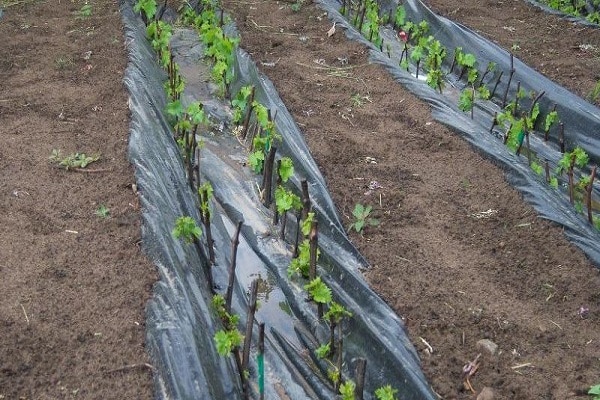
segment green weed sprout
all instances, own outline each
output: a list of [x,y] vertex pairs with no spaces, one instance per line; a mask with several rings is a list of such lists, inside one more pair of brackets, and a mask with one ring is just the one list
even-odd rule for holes
[[370,217],[372,210],[372,206],[365,206],[359,203],[357,203],[352,213],[355,219],[355,221],[349,226],[349,230],[355,229],[356,232],[362,234],[365,227],[368,226],[377,226],[381,222],[377,219]]

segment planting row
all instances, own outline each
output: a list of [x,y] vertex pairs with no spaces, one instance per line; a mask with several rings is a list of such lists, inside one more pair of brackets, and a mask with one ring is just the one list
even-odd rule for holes
[[[368,0],[353,2],[323,0],[320,4],[340,27],[345,28],[347,35],[370,46],[373,60],[383,65],[407,88],[433,105],[435,113],[444,115],[439,120],[456,129],[478,147],[513,170],[521,180],[529,181],[524,189],[545,216],[577,231],[572,233],[578,243],[593,243],[600,228],[597,203],[596,168],[590,161],[599,162],[593,128],[599,125],[598,110],[548,81],[521,63],[510,53],[505,52],[466,29],[435,15],[419,1],[409,0],[400,5]],[[550,211],[543,203],[547,201],[546,193],[567,200],[579,214],[584,214],[592,230],[582,224],[583,218],[575,217],[561,205]],[[582,249],[599,263],[598,252],[586,244]],[[500,153],[498,146],[489,139],[497,138],[511,153]],[[466,112],[472,123],[457,114],[458,110]],[[525,172],[523,165],[534,172],[535,176]],[[539,188],[540,193],[532,193],[532,187]],[[526,156],[526,165],[519,157]],[[548,184],[548,189],[541,187],[541,183]],[[557,101],[557,95],[564,101]]]
[[[218,353],[225,356],[232,355],[239,374],[242,397],[256,396],[261,398],[265,395],[264,350],[264,323],[259,324],[257,363],[255,367],[249,365],[253,327],[256,321],[258,281],[252,281],[249,303],[244,291],[242,296],[247,305],[245,329],[240,330],[240,317],[233,310],[232,301],[235,286],[238,245],[242,239],[256,252],[262,239],[257,237],[240,239],[240,232],[254,231],[253,222],[265,218],[264,210],[271,208],[273,226],[279,225],[278,243],[291,255],[282,275],[281,256],[274,262],[268,254],[260,255],[300,318],[310,322],[312,334],[296,332],[303,345],[312,349],[310,359],[301,361],[296,358],[294,368],[306,374],[309,370],[304,363],[317,372],[317,379],[304,376],[306,392],[330,398],[336,393],[344,399],[364,398],[393,399],[399,390],[407,398],[431,398],[421,375],[415,368],[414,349],[397,349],[376,338],[374,348],[381,347],[393,352],[378,360],[378,355],[368,354],[358,343],[373,342],[359,336],[383,334],[360,314],[360,303],[345,292],[349,284],[353,290],[364,290],[363,299],[374,303],[368,305],[376,310],[386,307],[366,287],[356,272],[342,269],[336,243],[332,241],[331,227],[326,228],[322,238],[326,242],[325,258],[321,259],[319,220],[332,220],[322,214],[309,197],[309,182],[299,177],[291,156],[278,156],[277,146],[284,144],[289,133],[280,131],[276,123],[277,115],[256,98],[256,87],[249,85],[241,86],[230,99],[236,70],[237,39],[229,37],[224,30],[225,17],[216,4],[209,1],[200,2],[197,9],[187,7],[181,11],[180,23],[195,29],[203,45],[203,55],[210,60],[210,74],[218,96],[230,103],[231,121],[217,122],[207,115],[203,102],[186,99],[187,79],[172,50],[173,26],[158,19],[160,12],[154,0],[139,0],[134,11],[140,12],[147,26],[146,31],[161,64],[167,73],[165,91],[169,100],[164,109],[173,129],[173,137],[181,152],[187,183],[196,196],[198,220],[192,215],[180,215],[174,222],[172,235],[208,254],[203,272],[211,292],[220,286],[214,275],[223,276],[214,267],[224,264],[223,233],[213,234],[214,210],[228,214],[235,208],[238,220],[230,219],[236,227],[230,246],[226,291],[212,295],[212,308],[221,321],[222,329],[213,332],[213,340]],[[214,142],[218,141],[219,153],[231,147],[231,138],[215,135],[215,125],[220,125],[225,132],[232,123],[235,141],[249,146],[245,170],[231,170],[225,183],[220,175],[228,166],[216,167]],[[225,192],[247,180],[250,170],[262,177],[254,192],[261,204],[256,204],[256,209],[246,208],[244,196],[228,196]],[[274,339],[285,352],[300,352],[289,344],[290,339],[282,339],[278,331],[271,329]],[[404,334],[397,318],[392,318],[383,329],[393,331],[393,337]],[[366,371],[367,360],[379,371],[374,381]],[[405,376],[403,387],[396,387],[398,373]],[[306,299],[316,304],[314,309],[299,305]],[[381,379],[393,375],[395,388]],[[350,362],[357,364],[354,373],[349,372]],[[365,223],[364,218],[355,222],[355,228]],[[301,190],[290,183],[301,182]],[[349,255],[344,252],[343,260],[348,263]],[[345,282],[335,282],[334,275]],[[391,312],[381,309],[381,316]],[[298,323],[288,317],[290,325]],[[310,339],[314,334],[322,340]],[[336,231],[344,230],[338,223]],[[407,363],[405,352],[412,360]],[[385,365],[390,362],[403,365]],[[304,171],[314,168],[303,166]],[[346,238],[344,246],[350,246]]]

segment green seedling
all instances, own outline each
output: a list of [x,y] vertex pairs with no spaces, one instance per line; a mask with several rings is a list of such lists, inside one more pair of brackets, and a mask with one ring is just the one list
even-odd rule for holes
[[546,142],[548,140],[549,132],[552,126],[557,124],[559,121],[559,117],[558,112],[554,109],[546,115],[544,126],[544,133]]
[[72,58],[67,56],[59,56],[55,61],[55,63],[56,69],[61,70],[69,69],[73,67],[74,63]]
[[592,102],[597,102],[600,98],[600,80],[598,80],[588,96],[589,101]]
[[234,349],[241,345],[244,339],[243,335],[236,329],[232,329],[230,330],[219,330],[214,336],[214,341],[216,345],[218,353],[222,356],[226,356],[230,353],[234,351]]
[[577,167],[581,169],[587,165],[589,161],[589,155],[580,147],[576,147],[572,152],[566,152],[559,162],[556,171],[557,175],[560,175],[566,172],[568,177],[569,189],[569,197],[571,204],[574,204],[575,196],[574,169]]
[[248,163],[250,167],[254,173],[259,174],[262,172],[264,166],[265,158],[264,152],[262,150],[258,150],[251,153],[250,154],[248,159]]
[[372,207],[370,205],[365,207],[363,204],[357,203],[352,213],[354,217],[355,221],[349,225],[349,230],[354,229],[358,233],[362,234],[365,227],[370,226],[379,226],[380,220],[370,217],[372,211]]
[[290,7],[290,9],[294,12],[298,12],[300,11],[301,7],[304,3],[304,1],[302,0],[296,0]]
[[596,384],[596,385],[591,386],[588,392],[589,395],[592,396],[592,400],[600,400],[600,384]]
[[86,1],[82,7],[77,11],[77,18],[83,19],[91,17],[92,13],[92,6]]
[[342,400],[355,400],[355,395],[354,395],[356,387],[356,385],[352,380],[348,380],[346,381],[340,385],[339,392],[341,396]]
[[331,303],[332,299],[331,289],[322,281],[320,277],[317,277],[304,286],[304,289],[308,292],[311,299],[317,303],[324,304]]
[[323,359],[328,357],[331,351],[330,346],[330,342],[323,344],[316,349],[315,352],[316,356],[320,359]]
[[406,10],[404,6],[403,5],[399,5],[396,9],[395,16],[394,14],[395,27],[399,27],[404,25],[406,20]]
[[59,166],[64,167],[67,171],[71,168],[78,168],[82,169],[87,167],[90,164],[101,159],[99,154],[89,156],[84,153],[72,153],[66,156],[62,156],[61,150],[53,149],[50,157],[48,158],[53,162],[59,164]]
[[157,10],[157,4],[156,0],[138,0],[134,6],[134,11],[138,13],[143,13],[146,22],[153,20],[156,14]]
[[180,216],[175,222],[175,226],[171,234],[177,239],[183,238],[186,243],[192,243],[195,239],[199,239],[202,233],[201,228],[197,225],[195,220],[191,217],[187,216]]
[[310,243],[308,239],[306,239],[298,246],[298,256],[292,259],[289,267],[288,268],[288,275],[291,279],[294,275],[299,275],[305,278],[309,278],[310,260]]
[[248,103],[252,90],[252,86],[248,85],[242,87],[237,94],[232,100],[231,102],[233,109],[233,121],[235,124],[239,124],[242,122],[249,104]]
[[336,369],[338,368],[334,366],[328,370],[328,377],[334,385],[337,385],[340,381],[341,375],[339,369]]
[[105,205],[101,204],[96,210],[94,214],[100,218],[104,219],[108,218],[110,214],[110,210]]
[[377,389],[375,392],[376,399],[379,400],[396,400],[396,396],[395,395],[398,391],[397,389],[393,389],[390,384]]
[[281,215],[293,209],[296,210],[302,210],[302,204],[300,198],[292,192],[280,186],[275,190],[275,200],[278,213]]
[[287,182],[294,174],[294,167],[292,159],[288,157],[283,157],[281,160],[280,166],[278,172],[280,178],[283,183]]
[[372,101],[368,95],[361,95],[357,93],[351,97],[352,105],[354,107],[361,107],[366,103],[364,102],[372,103]]

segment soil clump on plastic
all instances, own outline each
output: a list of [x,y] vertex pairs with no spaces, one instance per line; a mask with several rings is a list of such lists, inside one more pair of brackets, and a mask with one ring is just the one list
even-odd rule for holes
[[[135,182],[132,168],[127,161],[128,121],[127,97],[122,81],[127,59],[118,8],[114,1],[96,0],[92,1],[34,1],[0,2],[6,6],[0,22],[0,154],[0,290],[0,399],[149,399],[153,397],[152,368],[144,348],[145,326],[145,307],[155,275],[154,267],[142,254],[139,243],[141,237],[137,196],[132,187]],[[66,170],[48,160],[54,150],[61,150],[62,158],[72,153],[99,154],[99,160],[80,170]]]
[[[445,399],[473,399],[482,391],[503,399],[583,399],[589,386],[597,383],[600,333],[597,328],[600,317],[599,297],[600,277],[598,271],[577,248],[565,239],[559,227],[537,217],[535,212],[505,180],[502,171],[480,155],[454,133],[432,119],[428,106],[396,84],[384,70],[367,62],[367,49],[346,39],[341,28],[330,38],[327,33],[332,27],[323,11],[308,3],[261,1],[247,3],[224,1],[225,8],[231,11],[242,36],[241,45],[271,80],[304,133],[343,219],[350,225],[355,204],[371,205],[381,225],[364,229],[364,234],[350,233],[355,245],[372,265],[364,274],[376,292],[404,319],[409,334],[421,357],[423,368],[435,392]],[[527,8],[533,17],[516,8],[504,10],[517,28],[508,43],[519,42],[523,55],[538,50],[535,67],[561,62],[542,49],[550,40],[554,50],[569,54],[578,78],[576,85],[566,87],[584,96],[597,78],[577,49],[571,49],[571,30],[576,37],[583,28],[546,16],[566,34],[549,36],[539,25],[540,13]],[[485,3],[475,3],[468,12],[481,17],[481,26],[504,25]],[[478,371],[470,378],[475,394],[464,386],[463,367],[481,354]],[[480,341],[488,339],[499,346],[493,355],[487,352]],[[452,2],[435,1],[453,11]],[[517,36],[526,27],[527,39]],[[598,59],[590,58],[592,67]]]

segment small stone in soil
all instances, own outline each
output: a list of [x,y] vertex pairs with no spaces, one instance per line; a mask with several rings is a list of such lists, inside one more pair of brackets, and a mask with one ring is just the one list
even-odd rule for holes
[[495,354],[498,348],[498,345],[492,341],[488,339],[482,339],[477,342],[477,348],[482,351],[484,351],[491,355]]

